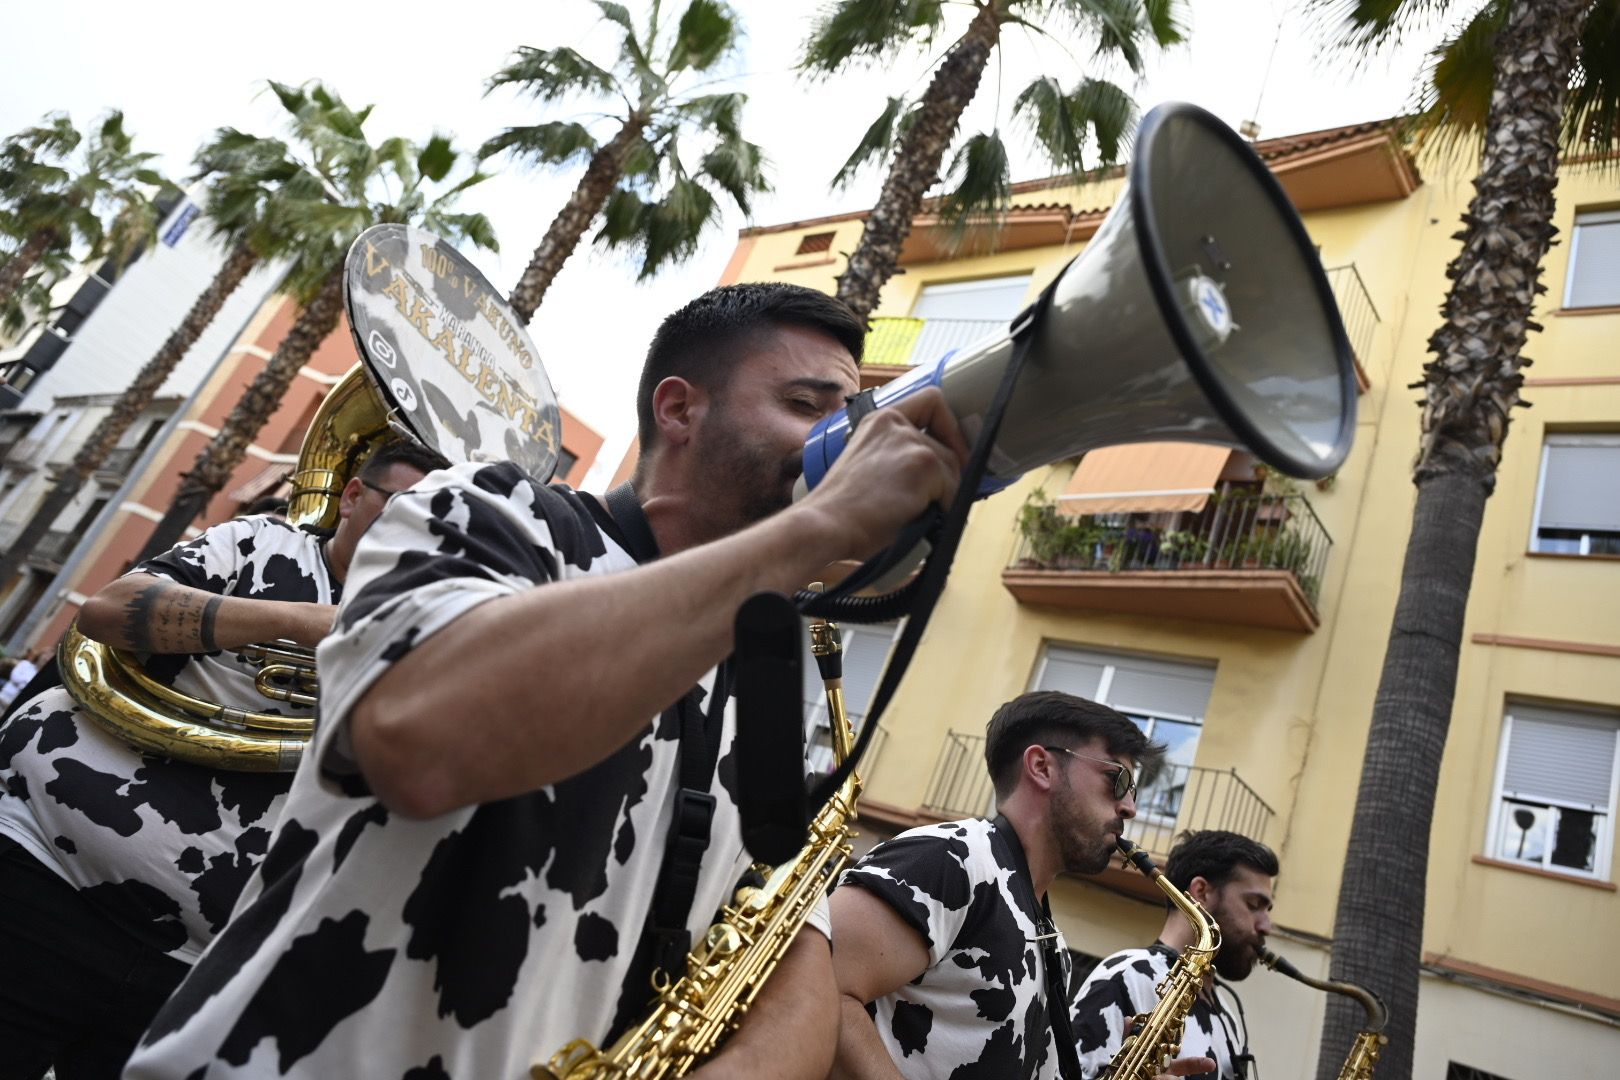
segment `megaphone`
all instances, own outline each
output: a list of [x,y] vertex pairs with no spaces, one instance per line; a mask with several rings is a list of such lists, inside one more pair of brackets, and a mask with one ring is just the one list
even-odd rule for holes
[[1357,388],[1349,343],[1317,252],[1279,184],[1246,142],[1211,114],[1188,103],[1170,103],[1153,108],[1141,122],[1124,193],[1092,240],[1005,334],[949,353],[871,392],[870,399],[818,422],[805,445],[803,482],[813,489],[848,443],[856,417],[932,385],[939,387],[970,442],[975,438],[1020,336],[1030,335],[1023,365],[998,431],[979,494],[998,490],[1035,468],[1103,446],[1143,441],[1187,441],[1245,448],[1281,473],[1314,480],[1336,471],[1349,451],[1355,424]]

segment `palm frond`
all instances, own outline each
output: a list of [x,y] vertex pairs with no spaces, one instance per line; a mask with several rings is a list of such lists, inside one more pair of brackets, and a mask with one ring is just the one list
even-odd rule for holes
[[541,49],[524,46],[517,49],[511,62],[488,80],[487,89],[492,90],[501,86],[514,85],[530,96],[541,100],[573,94],[608,94],[615,91],[616,83],[612,74],[594,63],[575,50],[566,46],[550,49]]
[[747,94],[734,92],[691,97],[675,103],[671,108],[678,116],[725,138],[739,138],[741,115],[747,100]]
[[800,69],[810,75],[831,76],[849,62],[875,63],[909,46],[928,47],[945,24],[942,0],[837,0],[820,14],[803,47]]
[[1412,34],[1422,32],[1447,15],[1453,0],[1310,0],[1307,10],[1326,37],[1335,47],[1352,52],[1367,52],[1383,46],[1397,44]]
[[449,138],[440,134],[435,134],[419,150],[415,161],[417,172],[423,177],[436,183],[444,180],[454,166],[457,156]]
[[584,160],[596,152],[599,143],[584,126],[576,122],[555,122],[509,128],[486,141],[479,149],[477,155],[482,160],[503,152],[510,153],[514,159],[548,165],[563,165],[577,159]]
[[698,172],[700,176],[711,180],[731,197],[744,214],[751,214],[751,199],[754,194],[770,192],[771,185],[765,174],[765,159],[761,148],[756,144],[740,139],[723,141],[702,157]]
[[856,148],[834,176],[830,186],[834,190],[841,190],[847,187],[861,168],[870,162],[885,160],[898,138],[897,125],[905,105],[904,97],[891,97],[887,101],[884,108],[863,135]]
[[1509,8],[1505,0],[1493,0],[1485,5],[1459,30],[1431,50],[1420,84],[1417,109],[1407,124],[1421,143],[1433,143],[1445,154],[1461,153],[1477,143],[1487,125],[1495,74],[1495,42],[1506,23]]
[[685,70],[706,71],[737,46],[740,30],[735,13],[719,0],[692,0],[681,16],[668,58],[668,69],[671,73]]
[[1568,150],[1611,156],[1620,151],[1620,0],[1597,0],[1589,10],[1579,43],[1579,66],[1572,80],[1566,112],[1564,143]]
[[1000,221],[1010,202],[1010,166],[1007,152],[999,131],[971,136],[955,154],[946,176],[950,188],[940,201],[940,216],[961,232],[978,220]]

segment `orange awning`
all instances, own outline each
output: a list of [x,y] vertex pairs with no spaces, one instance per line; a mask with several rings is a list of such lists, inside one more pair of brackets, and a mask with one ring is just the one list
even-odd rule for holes
[[1233,451],[1226,447],[1189,443],[1159,442],[1106,447],[1086,453],[1064,493],[1059,496],[1058,510],[1077,515],[1107,513],[1197,511],[1203,509]]

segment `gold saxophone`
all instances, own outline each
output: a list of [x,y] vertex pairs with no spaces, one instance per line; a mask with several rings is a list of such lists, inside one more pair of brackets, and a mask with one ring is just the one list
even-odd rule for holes
[[1121,837],[1116,845],[1127,861],[1152,880],[1192,924],[1199,939],[1183,951],[1156,989],[1160,1001],[1149,1014],[1134,1017],[1134,1027],[1102,1075],[1113,1080],[1150,1080],[1179,1055],[1186,1017],[1208,977],[1221,943],[1220,929],[1202,905],[1174,886],[1143,850]]
[[[862,784],[853,773],[810,823],[809,841],[796,860],[772,870],[756,863],[755,870],[769,875],[762,886],[741,888],[687,959],[685,974],[673,983],[655,973],[656,1001],[649,1015],[604,1052],[583,1038],[568,1043],[544,1064],[531,1067],[532,1080],[648,1080],[682,1076],[714,1051],[741,1020],[789,948],[797,932],[851,858],[849,822]],[[840,763],[849,755],[854,739],[845,708],[839,666],[841,646],[836,625],[818,620],[810,625],[811,643],[825,682],[834,753]]]
[[1356,1035],[1349,1053],[1338,1075],[1338,1080],[1372,1080],[1374,1070],[1382,1049],[1389,1039],[1381,1032],[1388,1020],[1388,1010],[1379,997],[1370,990],[1349,982],[1316,979],[1304,974],[1287,960],[1262,947],[1258,956],[1259,962],[1267,967],[1315,989],[1351,997],[1362,1006],[1366,1014],[1366,1024]]

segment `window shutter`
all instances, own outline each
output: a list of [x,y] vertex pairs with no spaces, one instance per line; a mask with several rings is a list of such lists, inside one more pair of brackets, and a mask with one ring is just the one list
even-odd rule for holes
[[1571,308],[1620,305],[1620,212],[1611,211],[1576,215],[1572,258],[1565,306]]
[[1605,445],[1588,438],[1578,441],[1549,441],[1546,449],[1547,459],[1538,527],[1542,529],[1565,529],[1581,531],[1620,531],[1620,441]]
[[925,285],[914,305],[912,317],[926,319],[988,320],[1010,321],[1023,307],[1032,275],[1025,274],[954,283]]
[[1069,649],[1051,647],[1048,652],[1036,689],[1060,691],[1090,700],[1096,699],[1106,663],[1103,659]]
[[1122,711],[1141,710],[1156,714],[1203,719],[1212,691],[1214,669],[1191,665],[1134,658],[1121,658],[1107,697],[1107,704]]
[[1512,723],[1502,789],[1504,796],[1575,803],[1607,810],[1614,771],[1617,721],[1612,718],[1525,705],[1513,705],[1508,709]]

